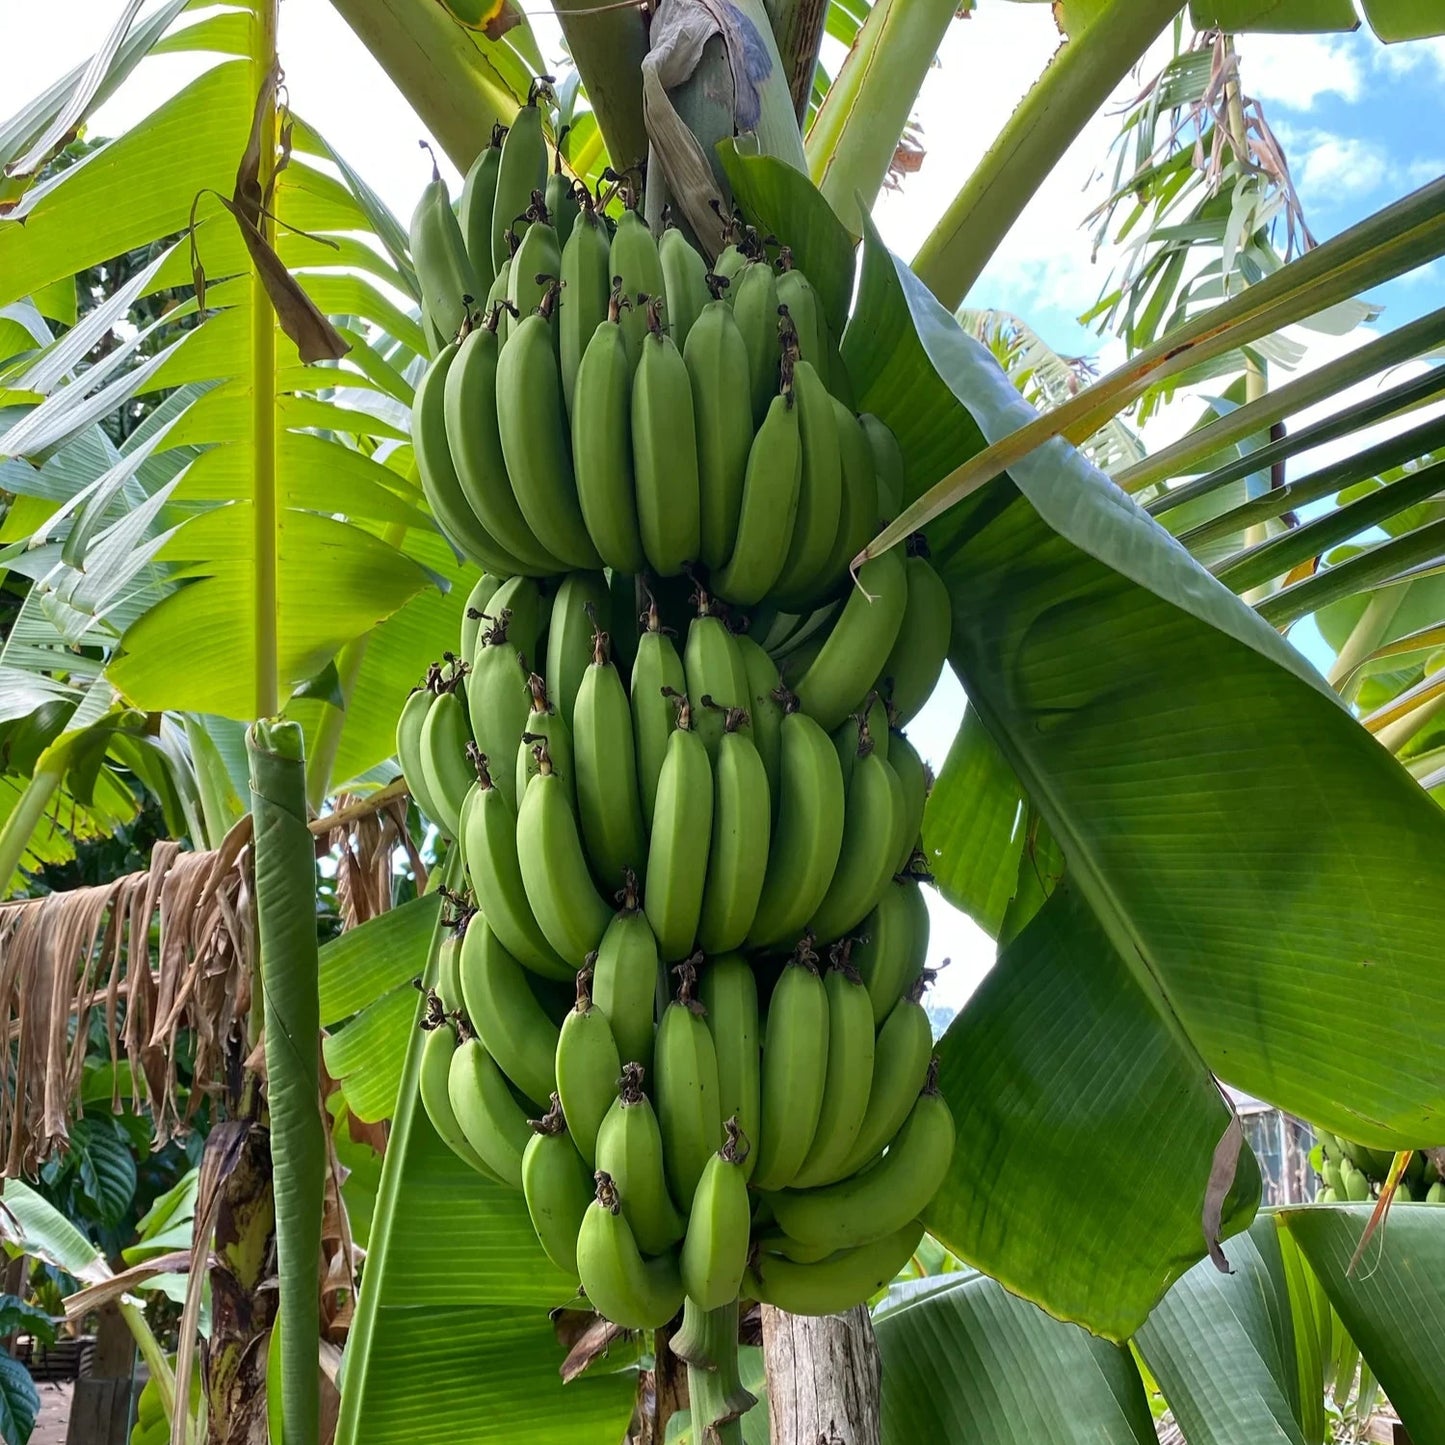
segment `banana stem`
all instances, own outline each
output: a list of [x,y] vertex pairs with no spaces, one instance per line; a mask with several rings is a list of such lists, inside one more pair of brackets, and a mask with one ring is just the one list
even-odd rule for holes
[[690,1298],[685,1301],[682,1327],[672,1340],[672,1349],[686,1360],[692,1436],[695,1441],[716,1441],[718,1445],[742,1445],[741,1415],[756,1401],[742,1386],[738,1367],[737,1342],[739,1306],[736,1300],[714,1311],[702,1311]]
[[20,798],[0,832],[0,899],[6,895],[32,836],[44,815],[63,778],[63,768],[37,769],[27,784]]

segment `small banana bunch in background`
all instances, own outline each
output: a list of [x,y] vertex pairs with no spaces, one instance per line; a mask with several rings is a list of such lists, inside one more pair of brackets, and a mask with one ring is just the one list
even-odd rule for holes
[[396,750],[417,805],[461,851],[468,888],[455,894],[423,1020],[420,1096],[439,1137],[484,1179],[523,1191],[541,1245],[610,1321],[639,1330],[664,1325],[687,1300],[709,1312],[747,1295],[800,1314],[843,1311],[885,1286],[918,1247],[922,1215],[950,1167],[955,1125],[937,1087],[924,994],[929,930],[919,832],[931,774],[903,731],[933,691],[948,655],[951,604],[921,536],[864,564],[854,587],[849,562],[905,502],[904,456],[891,432],[849,405],[849,382],[819,299],[787,250],[730,221],[713,267],[675,228],[655,238],[628,197],[614,223],[598,196],[551,173],[537,95],[477,159],[455,212],[440,179],[428,186],[413,223],[413,251],[435,356],[416,391],[412,438],[424,489],[442,530],[483,571],[468,600],[461,635],[402,707]]
[[[1318,1145],[1311,1152],[1311,1162],[1324,1183],[1316,1196],[1316,1202],[1363,1202],[1371,1199],[1387,1180],[1394,1158],[1390,1152],[1370,1148],[1317,1128]],[[1445,1204],[1445,1185],[1433,1160],[1427,1153],[1417,1150],[1413,1154],[1394,1190],[1394,1202]]]

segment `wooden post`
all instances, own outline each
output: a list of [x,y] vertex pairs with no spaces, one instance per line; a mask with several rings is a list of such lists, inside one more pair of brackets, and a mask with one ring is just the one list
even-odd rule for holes
[[767,1373],[772,1445],[880,1445],[881,1365],[867,1308],[860,1305],[844,1315],[815,1318],[794,1316],[764,1305],[762,1312],[763,1344]]

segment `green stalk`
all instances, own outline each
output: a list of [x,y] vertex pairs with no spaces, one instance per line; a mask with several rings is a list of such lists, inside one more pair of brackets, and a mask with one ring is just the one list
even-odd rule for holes
[[320,1241],[326,1144],[321,1115],[319,1068],[320,1021],[315,913],[316,879],[314,841],[308,828],[302,729],[294,721],[259,721],[248,731],[261,977],[266,1005],[266,1067],[274,1182],[279,1309],[283,1333],[280,1380],[286,1440],[300,1442],[318,1439],[319,1403],[318,1355]]
[[334,7],[387,73],[456,167],[465,174],[496,123],[510,124],[522,103],[465,29],[455,22],[437,0],[331,0]]
[[648,34],[641,10],[635,7],[599,8],[594,0],[553,0],[553,6],[574,64],[580,74],[614,168],[623,172],[647,160],[648,138],[643,115],[641,68],[648,49]]
[[1178,0],[1109,0],[1080,36],[1065,43],[1019,106],[913,259],[913,270],[944,306],[957,307],[1055,164],[1147,48],[1179,11]]
[[1327,674],[1327,681],[1347,701],[1353,698],[1362,676],[1354,676],[1356,670],[1382,642],[1385,632],[1404,598],[1406,589],[1402,587],[1387,587],[1371,594],[1364,611],[1343,644],[1337,657]]
[[669,1344],[674,1354],[685,1361],[687,1369],[691,1432],[693,1440],[714,1442],[718,1445],[742,1445],[741,1416],[757,1401],[741,1384],[738,1362],[738,1301],[712,1311],[702,1311],[690,1298],[685,1301],[682,1325]]
[[[251,269],[252,432],[254,451],[253,497],[255,708],[257,717],[270,717],[279,711],[278,566],[278,508],[275,327],[273,306],[258,267]],[[277,0],[265,0],[257,7],[258,43],[252,58],[252,92],[259,95],[267,83],[276,59]],[[268,193],[274,172],[277,114],[273,92],[262,121],[258,185],[262,196]],[[263,239],[272,242],[275,224],[264,209],[257,220]]]
[[938,48],[957,10],[956,0],[876,0],[814,119],[805,146],[810,176],[853,236],[861,233],[860,205],[869,210],[883,185],[900,138]]
[[18,802],[0,830],[0,899],[7,895],[27,846],[63,779],[64,767],[38,768],[28,782]]

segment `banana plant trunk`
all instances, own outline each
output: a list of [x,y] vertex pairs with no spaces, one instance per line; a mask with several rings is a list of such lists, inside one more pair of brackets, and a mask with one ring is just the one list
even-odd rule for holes
[[768,1386],[771,1445],[880,1445],[881,1364],[868,1310],[859,1305],[844,1315],[802,1318],[764,1305],[762,1309],[763,1345]]

